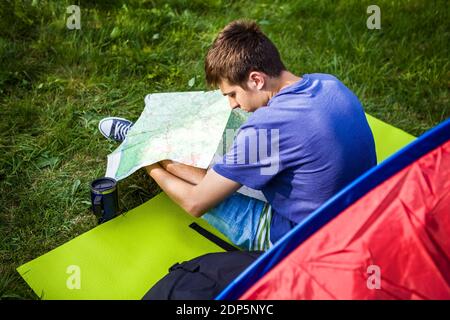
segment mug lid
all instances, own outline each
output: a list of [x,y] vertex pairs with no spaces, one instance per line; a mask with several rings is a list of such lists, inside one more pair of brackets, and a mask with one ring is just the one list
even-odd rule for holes
[[92,189],[100,192],[109,190],[113,188],[115,188],[117,183],[115,179],[107,177],[103,177],[95,180],[91,183],[91,187]]

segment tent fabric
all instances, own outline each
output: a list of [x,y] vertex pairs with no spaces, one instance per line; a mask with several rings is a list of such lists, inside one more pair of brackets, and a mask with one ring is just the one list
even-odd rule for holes
[[[295,228],[229,285],[216,299],[310,299],[335,298],[339,299],[400,298],[449,298],[449,243],[445,237],[450,231],[449,216],[449,147],[447,142],[450,138],[450,119],[423,135],[405,148],[363,175],[345,188]],[[367,291],[367,263],[381,268],[382,290]]]

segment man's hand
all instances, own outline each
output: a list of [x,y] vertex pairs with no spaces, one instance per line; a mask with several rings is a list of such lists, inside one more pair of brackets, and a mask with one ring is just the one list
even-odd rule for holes
[[193,216],[199,217],[210,209],[218,204],[242,186],[238,183],[226,178],[218,174],[213,170],[209,170],[201,181],[196,186],[182,179],[167,171],[158,164],[153,164],[145,167],[148,173],[158,184],[161,188],[168,196],[185,210]]
[[207,171],[206,169],[202,169],[197,167],[187,165],[177,162],[169,160],[163,160],[158,163],[166,170],[176,176],[190,183],[195,185],[201,182],[205,176]]
[[145,168],[149,175],[151,175],[151,171],[155,169],[162,168],[159,163],[155,163],[147,166],[145,166]]

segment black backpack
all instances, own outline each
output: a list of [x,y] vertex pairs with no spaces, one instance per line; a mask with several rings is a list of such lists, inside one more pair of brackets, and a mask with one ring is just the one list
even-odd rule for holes
[[264,251],[255,251],[251,252],[239,251],[232,251],[230,252],[210,253],[182,263],[177,263],[169,268],[169,273],[152,287],[144,296],[142,300],[209,300],[213,299],[234,279],[261,255]]

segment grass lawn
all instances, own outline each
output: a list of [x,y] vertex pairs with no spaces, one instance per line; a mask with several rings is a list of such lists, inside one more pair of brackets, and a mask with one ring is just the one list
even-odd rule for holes
[[[94,227],[97,223],[90,210],[89,181],[104,175],[107,155],[118,145],[104,139],[97,130],[97,121],[106,116],[115,115],[136,120],[143,108],[145,95],[151,92],[205,90],[203,62],[206,51],[220,29],[232,20],[244,17],[256,20],[277,46],[287,67],[296,74],[320,72],[334,74],[356,93],[367,112],[412,134],[419,135],[449,117],[449,94],[450,82],[449,59],[449,9],[447,1],[375,1],[381,9],[381,30],[368,30],[366,8],[374,1],[312,1],[308,0],[260,1],[138,0],[128,1],[26,1],[2,0],[0,7],[0,298],[37,298],[15,270],[20,265],[43,254]],[[120,183],[120,204],[127,211],[149,199],[160,190],[141,170]],[[66,7],[77,3],[81,8],[81,30],[67,30],[66,25]]]

